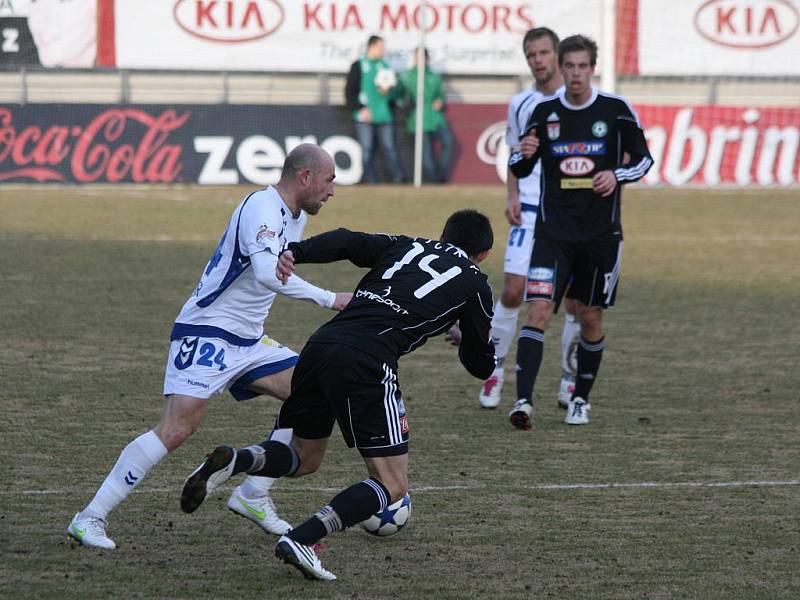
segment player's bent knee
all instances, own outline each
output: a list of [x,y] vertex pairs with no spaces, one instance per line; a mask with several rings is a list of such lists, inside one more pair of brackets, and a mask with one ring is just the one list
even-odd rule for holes
[[501,301],[504,306],[511,309],[519,307],[522,303],[523,295],[522,290],[510,289],[506,286],[501,295]]
[[593,307],[584,307],[580,312],[580,321],[582,334],[589,339],[593,339],[602,335],[603,312],[601,308]]
[[164,427],[159,426],[155,429],[156,434],[167,449],[170,452],[184,443],[197,429],[197,425],[181,424],[183,425]]

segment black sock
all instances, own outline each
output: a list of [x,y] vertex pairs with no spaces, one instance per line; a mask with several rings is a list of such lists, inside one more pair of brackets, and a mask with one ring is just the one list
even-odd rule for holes
[[292,474],[297,471],[299,464],[299,457],[292,446],[280,442],[268,440],[257,445],[238,450],[233,474],[245,472],[249,474],[277,478]]
[[542,361],[543,351],[544,332],[537,328],[525,326],[520,331],[517,350],[517,399],[523,398],[532,402],[533,388]]
[[371,478],[353,485],[336,495],[331,502],[306,521],[287,534],[292,540],[305,545],[311,546],[327,535],[354,525],[368,518],[372,515],[382,510],[388,505],[389,497],[388,491],[378,480]]
[[593,385],[598,373],[605,344],[604,337],[597,341],[588,341],[581,334],[577,350],[577,373],[573,395],[573,399],[579,397],[587,401]]

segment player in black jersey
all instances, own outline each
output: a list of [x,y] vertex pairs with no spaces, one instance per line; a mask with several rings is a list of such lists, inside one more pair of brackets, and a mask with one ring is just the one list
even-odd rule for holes
[[278,557],[299,569],[307,578],[330,580],[336,577],[323,568],[312,546],[325,536],[361,522],[406,495],[408,484],[408,421],[397,378],[398,359],[459,322],[462,336],[457,355],[469,374],[485,380],[495,368],[494,346],[490,339],[492,295],[486,275],[476,266],[487,256],[494,240],[489,219],[472,209],[455,212],[446,223],[440,240],[352,232],[341,228],[288,246],[279,258],[278,275],[284,281],[293,273],[295,263],[323,263],[346,259],[370,270],[358,284],[348,307],[314,333],[302,351],[293,376],[291,395],[281,407],[275,430],[293,429],[292,445],[272,440],[237,451],[227,446],[218,446],[186,481],[180,503],[186,513],[195,510],[207,494],[233,475],[244,472],[278,477],[306,475],[319,469],[335,421],[349,446],[359,449],[370,477],[342,491],[312,517],[279,539],[275,552]]
[[621,184],[639,180],[653,164],[638,117],[625,99],[596,90],[590,85],[598,54],[595,41],[578,34],[563,40],[559,46],[559,62],[566,88],[537,105],[530,117],[518,151],[510,156],[509,167],[517,178],[528,176],[537,161],[541,160],[541,193],[526,298],[535,302],[526,322],[528,336],[520,338],[520,363],[530,367],[527,373],[518,373],[518,378],[527,377],[530,394],[518,402],[510,416],[513,426],[525,429],[530,427],[533,387],[541,363],[544,332],[553,313],[562,299],[570,274],[575,278],[566,295],[578,301],[581,336],[577,353],[578,375],[565,420],[570,425],[588,424],[589,394],[598,372],[604,346],[602,322],[603,310],[613,305],[619,280],[622,243],[622,230],[620,216]]

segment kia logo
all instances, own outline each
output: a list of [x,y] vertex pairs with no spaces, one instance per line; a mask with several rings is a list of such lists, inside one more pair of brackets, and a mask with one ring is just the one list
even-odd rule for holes
[[577,176],[585,175],[589,173],[594,169],[595,165],[594,161],[586,157],[570,157],[570,158],[563,159],[559,165],[560,170],[566,175]]
[[709,0],[700,6],[695,15],[694,21],[695,27],[702,36],[714,43],[722,46],[734,48],[765,48],[779,44],[793,36],[800,26],[800,16],[797,9],[789,0]]
[[175,20],[182,29],[193,36],[209,41],[223,43],[236,43],[252,41],[265,37],[275,32],[281,25],[284,19],[284,9],[277,0],[178,0],[174,6],[173,13]]

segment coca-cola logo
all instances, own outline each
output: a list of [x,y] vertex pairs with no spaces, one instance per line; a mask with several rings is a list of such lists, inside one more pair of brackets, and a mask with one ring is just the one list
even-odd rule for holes
[[[175,110],[166,110],[157,116],[135,108],[108,109],[97,115],[84,126],[77,124],[55,124],[43,129],[36,124],[17,129],[14,124],[12,110],[0,107],[0,181],[12,179],[29,179],[41,182],[50,181],[67,182],[65,173],[70,172],[75,181],[85,183],[98,181],[117,182],[125,180],[146,183],[174,182],[182,170],[180,145],[166,143],[170,133],[183,126],[192,113],[177,114]],[[11,168],[5,170],[7,161]]]
[[572,176],[579,176],[588,174],[594,169],[595,163],[591,159],[584,157],[569,157],[560,162],[559,167],[562,173]]
[[266,37],[275,32],[281,25],[284,19],[284,11],[282,5],[276,0],[178,0],[174,6],[173,13],[175,20],[182,29],[193,36],[209,41],[223,43],[238,43],[251,41]]
[[788,0],[709,0],[698,8],[694,20],[695,27],[702,36],[714,43],[722,46],[734,48],[764,48],[780,44],[794,35],[800,25],[800,16],[796,7]]

